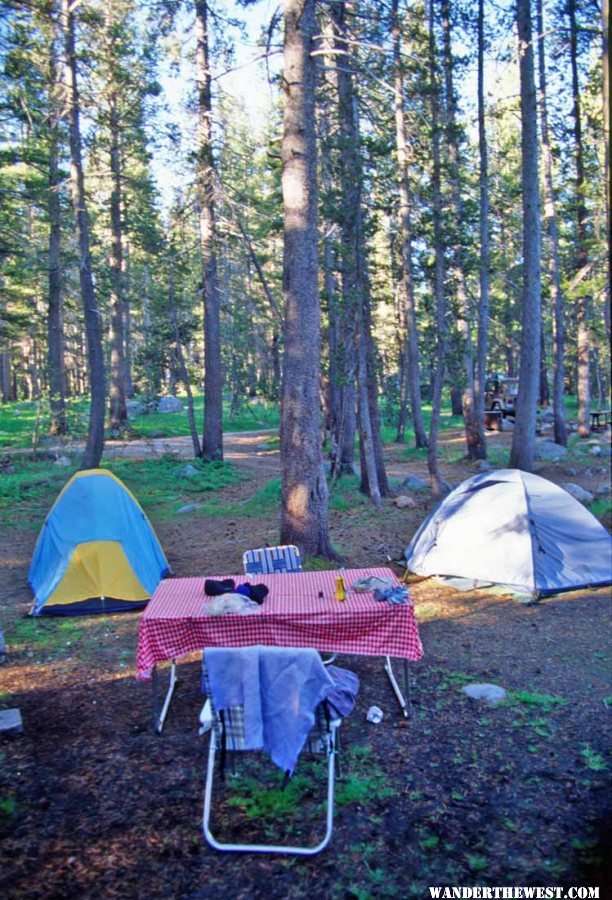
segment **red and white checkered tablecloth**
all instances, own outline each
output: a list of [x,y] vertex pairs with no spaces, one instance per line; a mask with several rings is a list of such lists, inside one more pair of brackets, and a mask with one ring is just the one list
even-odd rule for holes
[[[383,601],[375,601],[371,592],[359,593],[352,590],[352,584],[358,579],[376,576],[399,582],[394,573],[388,568],[365,568],[352,570],[230,576],[214,576],[219,580],[231,576],[238,585],[247,581],[267,584],[270,592],[258,610],[248,614],[207,615],[205,606],[211,599],[204,594],[204,577],[168,579],[160,583],[142,616],[139,633],[137,657],[137,679],[148,679],[156,663],[210,647],[234,647],[258,645],[289,647],[311,647],[321,652],[331,653],[397,657],[415,661],[421,658],[423,651],[412,604],[396,605]],[[346,601],[334,600],[336,578],[341,575],[345,579]]]

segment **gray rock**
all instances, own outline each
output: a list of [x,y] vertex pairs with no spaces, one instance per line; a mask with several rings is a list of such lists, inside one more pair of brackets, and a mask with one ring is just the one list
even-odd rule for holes
[[162,397],[158,403],[157,410],[160,413],[172,413],[181,412],[183,409],[183,404],[178,398],[171,396],[166,397]]
[[567,448],[554,442],[545,440],[536,443],[535,454],[535,458],[539,460],[545,460],[552,461],[559,460],[565,457],[568,452]]
[[59,456],[55,461],[54,465],[64,467],[70,466],[72,464],[70,459],[65,456]]
[[429,486],[427,482],[422,479],[415,476],[410,475],[404,479],[401,485],[404,488],[414,491],[425,491],[429,490]]
[[8,734],[6,735],[21,733],[23,732],[23,724],[20,710],[16,708],[12,708],[6,710],[0,711],[0,734]]
[[417,505],[413,498],[405,495],[400,495],[394,499],[394,505],[398,508],[409,508],[411,509],[416,507]]
[[504,701],[508,697],[506,692],[503,688],[492,684],[482,683],[467,685],[462,688],[463,693],[472,699],[479,700],[493,706]]
[[178,509],[177,514],[189,513],[198,510],[202,504],[188,504]]
[[596,487],[595,492],[596,496],[601,497],[606,496],[611,493],[612,489],[611,484],[601,484]]
[[136,417],[144,414],[146,410],[144,405],[140,402],[135,400],[128,400],[126,403],[127,413],[128,411],[128,416]]
[[554,421],[554,411],[549,408],[543,410],[538,414],[538,418],[542,421]]
[[180,477],[185,477],[190,478],[199,474],[199,470],[190,464],[188,464],[181,469],[177,474]]
[[601,456],[602,454],[602,449],[601,445],[597,444],[596,445],[592,445],[590,448],[590,453],[594,456]]
[[568,482],[561,484],[561,487],[569,493],[574,498],[583,503],[591,503],[594,499],[594,495],[590,492],[584,489],[575,483]]
[[491,471],[492,467],[491,463],[486,460],[480,460],[478,464],[478,471],[483,472]]
[[578,475],[578,471],[576,468],[572,467],[567,467],[563,469],[563,470],[566,475],[574,477]]

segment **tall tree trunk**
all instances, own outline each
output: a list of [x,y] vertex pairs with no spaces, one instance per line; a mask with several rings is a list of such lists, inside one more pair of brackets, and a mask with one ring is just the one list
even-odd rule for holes
[[[337,414],[334,419],[335,456],[332,467],[333,479],[354,472],[355,437],[358,427],[356,408],[358,401],[356,382],[358,375],[356,333],[362,295],[361,268],[356,257],[358,218],[360,214],[361,184],[360,160],[355,142],[355,131],[352,76],[341,63],[347,46],[344,40],[346,9],[343,1],[330,9],[332,33],[328,38],[334,53],[328,64],[333,75],[340,135],[339,158],[341,248],[340,257],[341,290],[332,308],[333,316],[334,359],[331,373],[334,379],[333,390],[338,402]],[[325,169],[325,176],[328,180],[328,165]],[[328,121],[324,118],[324,128]],[[331,184],[326,185],[331,192]]]
[[[48,263],[48,371],[51,419],[50,431],[54,436],[67,434],[65,387],[65,372],[63,350],[61,269],[61,218],[60,191],[61,181],[59,159],[60,137],[59,133],[62,75],[61,57],[58,36],[55,32],[56,25],[52,24],[53,34],[50,46],[49,131],[49,155],[47,208],[49,224]],[[54,4],[51,11],[54,20],[57,12]]]
[[220,329],[220,298],[217,271],[216,230],[214,191],[215,176],[212,140],[212,108],[208,21],[208,0],[195,0],[196,22],[196,66],[198,93],[198,196],[200,211],[200,238],[203,272],[205,361],[204,368],[204,430],[202,444],[202,455],[205,460],[223,459],[222,410],[222,392],[223,386]]
[[328,533],[328,490],[323,467],[320,436],[319,381],[320,351],[320,309],[318,289],[317,230],[317,185],[314,92],[314,62],[310,52],[315,27],[314,0],[285,0],[284,65],[283,71],[284,117],[282,152],[282,187],[284,218],[283,288],[285,303],[285,345],[280,428],[282,495],[281,504],[281,542],[296,544],[305,555],[334,556]]
[[125,373],[126,399],[133,399],[135,395],[133,379],[133,340],[132,317],[131,294],[130,243],[126,240],[123,255],[123,274],[125,325],[124,333],[125,345]]
[[610,339],[612,294],[611,290],[612,268],[612,228],[611,215],[612,187],[610,175],[610,100],[609,85],[610,75],[609,42],[610,29],[609,14],[609,0],[602,0],[602,64],[603,68],[602,83],[603,116],[604,130],[604,175],[607,236],[606,299],[604,303],[604,318],[608,340]]
[[[342,256],[341,260],[343,317],[345,328],[343,332],[344,353],[347,370],[351,367],[354,354],[350,345],[350,336],[353,332],[358,362],[356,371],[358,418],[366,470],[362,472],[361,485],[368,484],[368,494],[377,506],[385,489],[380,483],[381,466],[385,478],[377,410],[377,380],[372,358],[369,305],[370,299],[366,265],[366,250],[363,235],[363,212],[362,205],[363,175],[360,154],[360,140],[358,111],[352,73],[343,65],[337,65],[338,113],[340,128],[340,163]],[[346,48],[346,4],[342,1],[331,7],[330,14],[335,30],[335,48],[340,55]],[[344,405],[354,399],[345,390]],[[349,410],[343,409],[343,423],[347,420]],[[363,402],[368,404],[367,410],[362,408]]]
[[517,0],[517,15],[520,71],[521,140],[522,160],[521,177],[523,204],[523,268],[521,353],[515,423],[510,458],[510,467],[531,471],[534,462],[540,363],[541,292],[540,258],[541,252],[537,128],[537,114],[530,0]]
[[462,342],[463,362],[465,383],[463,393],[463,415],[468,459],[486,458],[486,449],[483,426],[479,428],[476,413],[474,377],[474,350],[471,328],[471,312],[469,306],[465,270],[465,257],[460,229],[465,217],[463,207],[461,178],[459,164],[459,148],[455,90],[453,75],[453,59],[451,39],[450,0],[441,0],[441,14],[443,38],[443,51],[446,103],[446,116],[445,129],[448,155],[452,213],[455,231],[453,239],[452,256],[453,276],[459,318],[458,327]]
[[[580,273],[588,264],[586,223],[587,217],[585,190],[584,160],[579,80],[578,81],[576,4],[575,0],[568,0],[567,8],[570,25],[570,56],[572,79],[572,89],[574,129],[573,128],[576,175],[576,201],[577,235],[575,265],[576,273]],[[590,298],[579,291],[577,302],[577,313],[578,383],[577,387],[578,399],[578,432],[583,438],[590,435],[590,340],[588,324],[590,309]]]
[[193,396],[188,371],[185,362],[181,341],[180,331],[176,312],[174,275],[171,270],[169,277],[169,291],[168,295],[169,307],[169,313],[174,335],[177,363],[177,367],[186,390],[188,405],[188,419],[194,454],[194,458],[201,457],[201,450],[195,418]]
[[109,428],[112,435],[116,437],[124,434],[128,426],[125,383],[124,274],[122,224],[122,199],[120,141],[120,127],[117,95],[112,95],[110,102],[110,167],[112,183],[110,202],[111,236],[110,271],[111,290],[110,295],[110,361],[109,394]]
[[420,448],[426,447],[428,443],[423,420],[420,386],[418,339],[416,316],[412,259],[411,199],[408,173],[409,155],[409,146],[407,141],[403,99],[404,83],[401,55],[401,37],[398,14],[398,0],[392,0],[392,25],[393,39],[395,120],[399,199],[398,215],[401,239],[401,250],[402,272],[400,287],[406,312],[407,368],[408,387],[410,395],[416,446]]
[[70,0],[62,0],[62,22],[65,39],[67,102],[70,138],[72,190],[78,237],[80,289],[84,312],[91,400],[87,440],[81,463],[83,469],[98,467],[102,456],[104,445],[104,426],[106,389],[101,324],[93,280],[90,247],[90,228],[85,191],[80,128],[80,101],[78,89],[74,14]]
[[488,348],[490,281],[489,195],[488,149],[485,114],[484,69],[484,0],[478,0],[478,125],[479,165],[479,227],[480,249],[478,319],[477,365],[474,383],[474,416],[478,433],[478,445],[482,450],[482,454],[485,459],[487,452],[484,430],[485,388]]
[[556,199],[552,173],[552,154],[548,121],[546,63],[542,0],[536,0],[537,33],[539,37],[538,46],[538,68],[539,80],[541,140],[545,198],[544,217],[547,228],[550,245],[549,270],[553,309],[553,400],[554,434],[555,443],[567,446],[567,432],[564,407],[565,356],[564,300],[561,287],[561,272],[559,252],[559,241],[556,208]]
[[435,318],[437,336],[433,377],[432,410],[429,434],[427,461],[432,484],[432,496],[438,499],[442,493],[442,484],[437,455],[437,444],[446,353],[447,336],[446,315],[444,245],[442,229],[441,162],[440,149],[439,94],[434,27],[434,0],[430,0],[429,17],[429,70],[432,142],[432,206],[435,262],[434,277]]

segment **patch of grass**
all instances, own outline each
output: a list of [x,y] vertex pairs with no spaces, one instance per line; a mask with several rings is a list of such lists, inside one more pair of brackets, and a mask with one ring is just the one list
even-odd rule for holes
[[605,771],[608,767],[603,755],[592,749],[588,744],[584,744],[580,752],[580,756],[585,765],[592,771]]
[[232,785],[232,793],[227,802],[229,806],[241,809],[249,819],[266,819],[275,820],[279,817],[291,818],[295,816],[300,809],[303,798],[313,791],[314,785],[312,778],[304,774],[296,774],[288,783],[284,790],[280,790],[282,777],[279,771],[275,779],[277,783],[272,787],[267,787],[254,778],[246,777],[233,780]]
[[420,845],[424,850],[429,851],[435,850],[438,846],[440,842],[440,838],[436,835],[430,835],[420,841]]
[[549,712],[556,706],[562,706],[567,705],[567,701],[563,698],[551,696],[546,694],[532,693],[524,691],[517,691],[510,694],[511,700],[518,702],[529,708],[539,708],[545,713]]
[[267,515],[280,507],[281,489],[281,482],[279,478],[272,478],[250,497],[243,501],[235,503],[226,503],[216,500],[211,500],[203,503],[199,511],[201,515],[213,517],[222,516],[253,518]]
[[603,522],[608,522],[612,520],[612,499],[608,497],[595,499],[588,507],[592,514],[599,520]]
[[370,501],[359,491],[359,477],[352,475],[345,475],[333,484],[330,484],[330,492],[329,509],[337,511],[348,512],[365,506],[370,505]]
[[[159,458],[141,460],[115,459],[101,465],[123,481],[147,513],[154,511],[157,515],[172,514],[176,507],[187,503],[196,496],[217,491],[246,477],[238,467],[226,462],[204,462],[197,460],[190,463],[197,473],[189,477],[179,475],[186,463],[170,455]],[[58,468],[50,461],[35,461],[21,456],[14,459],[15,472],[0,477],[0,526],[18,525],[39,529],[60,491],[76,471],[76,466]]]
[[14,797],[5,797],[0,799],[0,817],[7,818],[11,818],[15,814],[17,807],[16,801]]
[[71,645],[85,635],[82,624],[71,618],[56,618],[52,620],[41,618],[24,618],[15,620],[6,630],[6,642],[14,649],[18,651],[31,647],[43,649],[52,652],[64,648],[67,644]]
[[478,855],[470,854],[467,858],[468,866],[472,872],[477,873],[483,872],[487,869],[488,865],[486,858]]
[[338,805],[347,805],[354,803],[365,805],[373,801],[387,799],[395,794],[394,790],[386,784],[386,774],[374,761],[371,747],[357,745],[353,747],[345,754],[346,776],[338,783],[336,791],[336,801]]
[[[227,399],[224,403],[223,420],[223,432],[241,432],[277,428],[280,421],[279,405],[262,400],[246,402],[232,416]],[[144,438],[163,433],[164,436],[184,436],[189,435],[187,396],[179,393],[178,397],[183,403],[183,410],[175,413],[164,413],[152,412],[132,417],[129,421],[135,436]],[[194,412],[196,423],[201,423],[203,419],[204,402],[202,394],[194,393]]]
[[323,571],[336,569],[338,565],[337,561],[321,557],[308,557],[305,561],[303,567],[305,571]]

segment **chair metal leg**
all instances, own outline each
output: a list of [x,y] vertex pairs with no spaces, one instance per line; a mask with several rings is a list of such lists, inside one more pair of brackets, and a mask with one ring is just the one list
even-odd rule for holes
[[337,723],[332,723],[330,732],[327,737],[328,776],[327,791],[326,830],[324,837],[319,843],[312,847],[286,845],[246,844],[224,843],[217,840],[213,835],[210,829],[210,819],[216,748],[216,736],[214,727],[211,732],[207,768],[203,816],[203,833],[208,844],[215,849],[227,852],[245,852],[290,854],[308,856],[314,855],[320,852],[329,844],[332,835],[333,825],[335,773],[337,746]]

